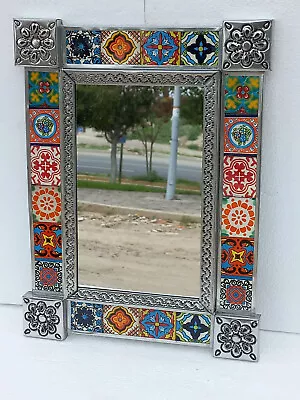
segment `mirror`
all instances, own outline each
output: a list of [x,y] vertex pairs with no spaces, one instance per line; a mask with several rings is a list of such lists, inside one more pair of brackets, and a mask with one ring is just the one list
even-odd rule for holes
[[200,88],[192,87],[93,85],[76,85],[77,134],[77,196],[79,285],[128,290],[192,296],[199,296],[200,278],[200,252],[201,174],[203,139],[203,94]]

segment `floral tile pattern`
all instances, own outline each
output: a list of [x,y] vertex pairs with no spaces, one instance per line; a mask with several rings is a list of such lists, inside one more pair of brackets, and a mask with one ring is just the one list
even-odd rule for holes
[[221,271],[222,277],[226,278],[236,278],[251,279],[253,275],[254,259],[254,239],[252,238],[226,237],[222,237],[221,242]]
[[215,31],[197,32],[190,31],[188,32],[183,32],[181,35],[181,46],[180,50],[181,64],[184,65],[197,65],[212,66],[218,64],[219,42],[219,32]]
[[259,98],[260,78],[259,76],[226,76],[224,84],[225,86],[225,116],[235,116],[239,117],[243,116],[250,117],[257,117],[258,113]]
[[57,72],[28,72],[29,98],[29,107],[35,109],[40,109],[38,108],[47,109],[59,109],[59,78]]
[[56,223],[42,222],[38,222],[33,224],[34,236],[34,248],[35,256],[36,260],[52,260],[56,261],[61,259],[62,255],[62,236],[61,225]]
[[139,65],[141,61],[140,31],[102,31],[101,56],[103,64],[120,64]]
[[247,199],[231,197],[232,198],[223,198],[222,205],[222,235],[227,236],[244,237],[248,238],[254,237],[255,225],[255,211],[256,199]]
[[60,150],[59,146],[49,146],[31,145],[30,151],[31,153],[31,183],[38,185],[51,185],[59,186],[61,181],[60,158]]
[[66,40],[66,60],[67,64],[101,64],[101,34],[100,30],[76,30],[65,30]]
[[222,309],[241,310],[250,311],[252,306],[252,281],[248,280],[221,278],[220,301],[220,308]]
[[70,305],[71,323],[71,330],[78,331],[94,333],[103,333],[103,306],[99,304],[94,304],[90,303],[80,302],[71,301]]
[[258,118],[256,117],[250,118],[242,117],[225,117],[224,124],[224,153],[247,154],[257,154],[258,150]]
[[142,46],[142,64],[147,65],[180,65],[180,32],[164,31],[143,31],[141,40]]
[[133,336],[139,336],[139,309],[129,307],[117,306],[103,305],[103,329],[105,333],[111,334],[115,334]]
[[60,144],[60,115],[59,110],[41,109],[29,109],[29,121],[30,141],[31,143],[54,144]]
[[187,342],[192,342],[203,343],[210,344],[210,338],[211,320],[209,315],[201,314],[201,315],[186,313],[182,313],[176,312],[176,341]]
[[176,313],[169,311],[163,311],[147,309],[142,309],[140,316],[140,336],[149,338],[175,340],[175,325]]
[[35,261],[35,290],[40,290],[54,292],[62,292],[62,262]]
[[256,315],[251,318],[233,318],[220,313],[216,315],[215,319],[214,340],[213,352],[215,357],[227,358],[239,360],[256,361],[258,360],[258,351],[259,315]]
[[252,156],[250,157],[244,157],[224,155],[223,180],[223,196],[226,197],[237,196],[235,197],[256,198],[256,182],[257,178],[256,174],[257,168],[257,158]]
[[50,186],[42,186],[32,185],[32,202],[33,222],[59,222],[61,219],[61,213],[62,207],[61,200],[60,187]]
[[67,334],[66,327],[64,323],[65,317],[65,309],[63,301],[55,300],[33,298],[31,292],[28,292],[23,298],[24,322],[24,335],[34,337],[61,340],[65,339]]

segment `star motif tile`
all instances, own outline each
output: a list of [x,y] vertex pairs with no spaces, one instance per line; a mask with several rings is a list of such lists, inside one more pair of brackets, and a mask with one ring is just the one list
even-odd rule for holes
[[190,342],[206,344],[210,343],[211,317],[205,314],[200,314],[182,313],[176,312],[176,341],[185,342]]
[[171,311],[163,311],[147,309],[142,309],[140,315],[140,336],[148,338],[160,339],[175,340],[175,334],[176,332],[175,327],[176,313]]
[[142,65],[180,65],[180,38],[181,34],[180,32],[166,31],[143,31],[141,40],[142,46]]
[[181,65],[213,66],[218,66],[219,42],[219,31],[205,31],[201,32],[193,31],[182,32],[181,41],[180,53],[181,61]]
[[42,222],[37,222],[33,224],[34,236],[34,248],[35,256],[36,260],[55,261],[60,261],[62,257],[62,234],[61,225],[56,223]]

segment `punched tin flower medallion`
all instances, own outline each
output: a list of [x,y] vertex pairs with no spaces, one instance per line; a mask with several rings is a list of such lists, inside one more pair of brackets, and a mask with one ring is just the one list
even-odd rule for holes
[[270,41],[272,21],[242,22],[234,22],[228,21],[224,23],[223,29],[224,35],[223,58],[223,70],[239,70],[243,69],[258,70],[266,70],[270,69]]
[[56,66],[58,65],[58,61],[56,45],[57,37],[57,27],[60,20],[50,21],[38,20],[34,21],[28,20],[18,20],[14,20],[15,34],[15,65],[25,65]]
[[65,307],[63,301],[48,299],[37,299],[32,297],[32,293],[28,292],[23,298],[24,320],[24,335],[28,336],[51,339],[62,340],[66,338],[66,331],[64,321],[66,317],[65,314]]
[[213,349],[215,358],[216,357],[235,359],[240,359],[248,361],[258,361],[258,328],[260,315],[253,315],[253,317],[246,318],[240,317],[232,318],[219,313],[215,318],[214,343]]

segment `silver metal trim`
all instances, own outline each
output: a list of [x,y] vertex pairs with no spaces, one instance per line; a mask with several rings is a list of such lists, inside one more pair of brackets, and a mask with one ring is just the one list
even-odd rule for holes
[[[219,163],[218,154],[218,127],[219,87],[220,77],[218,72],[204,71],[195,71],[175,72],[168,70],[154,69],[150,71],[141,68],[137,71],[121,70],[96,70],[90,71],[84,70],[64,69],[62,74],[63,112],[64,131],[62,159],[63,165],[63,211],[62,226],[64,238],[63,258],[65,267],[65,277],[68,296],[76,288],[77,280],[74,273],[78,270],[77,261],[77,238],[76,227],[77,223],[76,208],[76,160],[75,137],[75,111],[74,96],[75,84],[103,85],[117,85],[121,84],[140,85],[198,86],[204,89],[204,116],[203,129],[204,133],[203,154],[203,170],[202,231],[200,282],[201,281],[199,310],[205,309],[213,313],[215,305],[216,246],[217,214],[218,210],[217,203],[217,193],[219,174],[218,167]],[[115,292],[107,288],[107,295],[115,296]],[[149,301],[149,307],[153,304]],[[169,301],[173,301],[171,296]],[[190,308],[182,307],[187,310]]]

